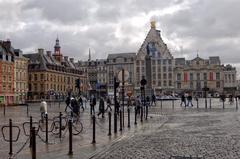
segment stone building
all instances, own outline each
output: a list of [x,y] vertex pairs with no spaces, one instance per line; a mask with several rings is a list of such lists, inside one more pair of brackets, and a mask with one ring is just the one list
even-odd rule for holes
[[97,83],[96,88],[97,86],[98,95],[102,96],[106,96],[107,94],[107,60],[105,59],[98,59],[96,60],[97,64]]
[[135,75],[135,93],[138,94],[140,93],[140,82],[143,77],[147,80],[147,94],[150,95],[154,93],[158,95],[165,94],[171,94],[174,89],[173,71],[174,65],[174,59],[169,50],[167,46],[163,41],[161,37],[160,30],[156,30],[155,21],[151,22],[151,28],[147,35],[136,56],[136,59],[134,63]]
[[174,77],[176,92],[178,93],[189,92],[194,94],[192,95],[204,96],[204,92],[203,88],[205,87],[209,88],[209,93],[215,94],[215,95],[220,93],[223,91],[224,83],[224,72],[222,71],[222,67],[219,56],[209,57],[209,59],[204,59],[200,58],[197,54],[197,57],[191,60],[185,60],[185,58],[176,58],[175,61]]
[[125,82],[125,92],[131,91],[132,93],[134,89],[134,72],[135,74],[134,66],[134,62],[136,54],[137,53],[117,53],[115,54],[108,54],[107,61],[107,78],[108,90],[108,94],[113,95],[114,91],[114,78],[115,76],[118,80],[118,74],[123,68],[124,70],[129,72],[129,77]]
[[228,64],[229,65],[227,65],[223,67],[224,79],[224,87],[223,85],[224,89],[223,87],[225,93],[230,94],[235,94],[236,89],[237,91],[237,87],[236,72],[237,72],[235,67],[232,66]]
[[62,98],[71,92],[71,93],[76,95],[78,94],[78,90],[75,86],[76,79],[80,79],[81,83],[81,93],[87,91],[87,79],[85,75],[84,75],[82,71],[78,70],[74,63],[74,59],[72,58],[69,59],[68,56],[63,56],[61,52],[61,48],[59,44],[59,40],[57,38],[53,55],[50,50],[45,53],[43,49],[38,49],[38,53],[28,54],[24,54],[25,57],[29,58],[29,63],[28,67],[29,75],[29,88],[28,97],[30,100],[39,99],[43,97],[50,99],[58,98]]
[[15,75],[14,82],[14,90],[15,96],[14,103],[19,104],[23,104],[27,98],[28,86],[28,58],[25,58],[23,55],[22,51],[18,49],[15,49],[14,51],[15,55],[14,72],[14,77]]
[[0,41],[0,104],[2,103],[9,104],[13,104],[14,102],[14,49],[11,44],[11,41],[9,40],[5,41]]

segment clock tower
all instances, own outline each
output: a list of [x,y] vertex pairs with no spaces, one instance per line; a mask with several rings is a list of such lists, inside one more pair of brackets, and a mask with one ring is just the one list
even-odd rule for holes
[[55,46],[54,47],[54,52],[53,56],[55,59],[56,60],[61,63],[62,61],[61,47],[60,46],[58,37],[57,37]]

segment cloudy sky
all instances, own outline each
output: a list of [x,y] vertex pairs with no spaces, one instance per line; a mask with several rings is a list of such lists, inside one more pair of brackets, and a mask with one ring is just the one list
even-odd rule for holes
[[157,24],[157,28],[161,30],[162,36],[174,57],[181,57],[192,58],[196,56],[198,50],[199,55],[204,58],[211,56],[219,55],[223,63],[230,63],[239,68],[240,68],[240,22],[238,17],[240,10],[240,0],[120,0],[20,0],[0,0],[0,39],[10,39],[15,47],[21,49],[26,53],[34,52],[39,48],[43,48],[47,50],[52,50],[57,36],[59,37],[63,53],[76,59],[81,60],[86,60],[88,56],[88,49],[91,48],[92,58],[106,58],[108,53],[127,52],[137,52],[150,28],[149,21],[156,20]]

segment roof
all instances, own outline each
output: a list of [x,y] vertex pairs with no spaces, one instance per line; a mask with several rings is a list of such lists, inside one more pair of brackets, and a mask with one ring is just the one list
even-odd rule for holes
[[136,55],[137,54],[132,52],[130,53],[120,53],[108,54],[107,60],[108,59],[122,58],[134,58]]

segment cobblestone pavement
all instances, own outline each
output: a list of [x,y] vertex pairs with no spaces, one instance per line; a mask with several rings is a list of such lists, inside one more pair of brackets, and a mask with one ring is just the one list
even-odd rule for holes
[[240,122],[239,124],[240,116],[238,111],[234,109],[235,105],[229,105],[223,110],[220,103],[216,103],[212,109],[205,110],[202,105],[200,109],[192,108],[175,109],[174,111],[170,111],[163,108],[161,111],[156,111],[160,107],[155,108],[154,112],[161,112],[167,118],[165,122],[158,124],[158,121],[153,122],[154,127],[147,128],[147,131],[141,131],[126,139],[114,143],[106,149],[92,156],[92,158],[100,159],[127,158],[152,158],[160,159],[158,158],[168,159],[171,155],[176,156],[196,156],[209,159],[240,159],[240,141],[239,143],[240,135]]

